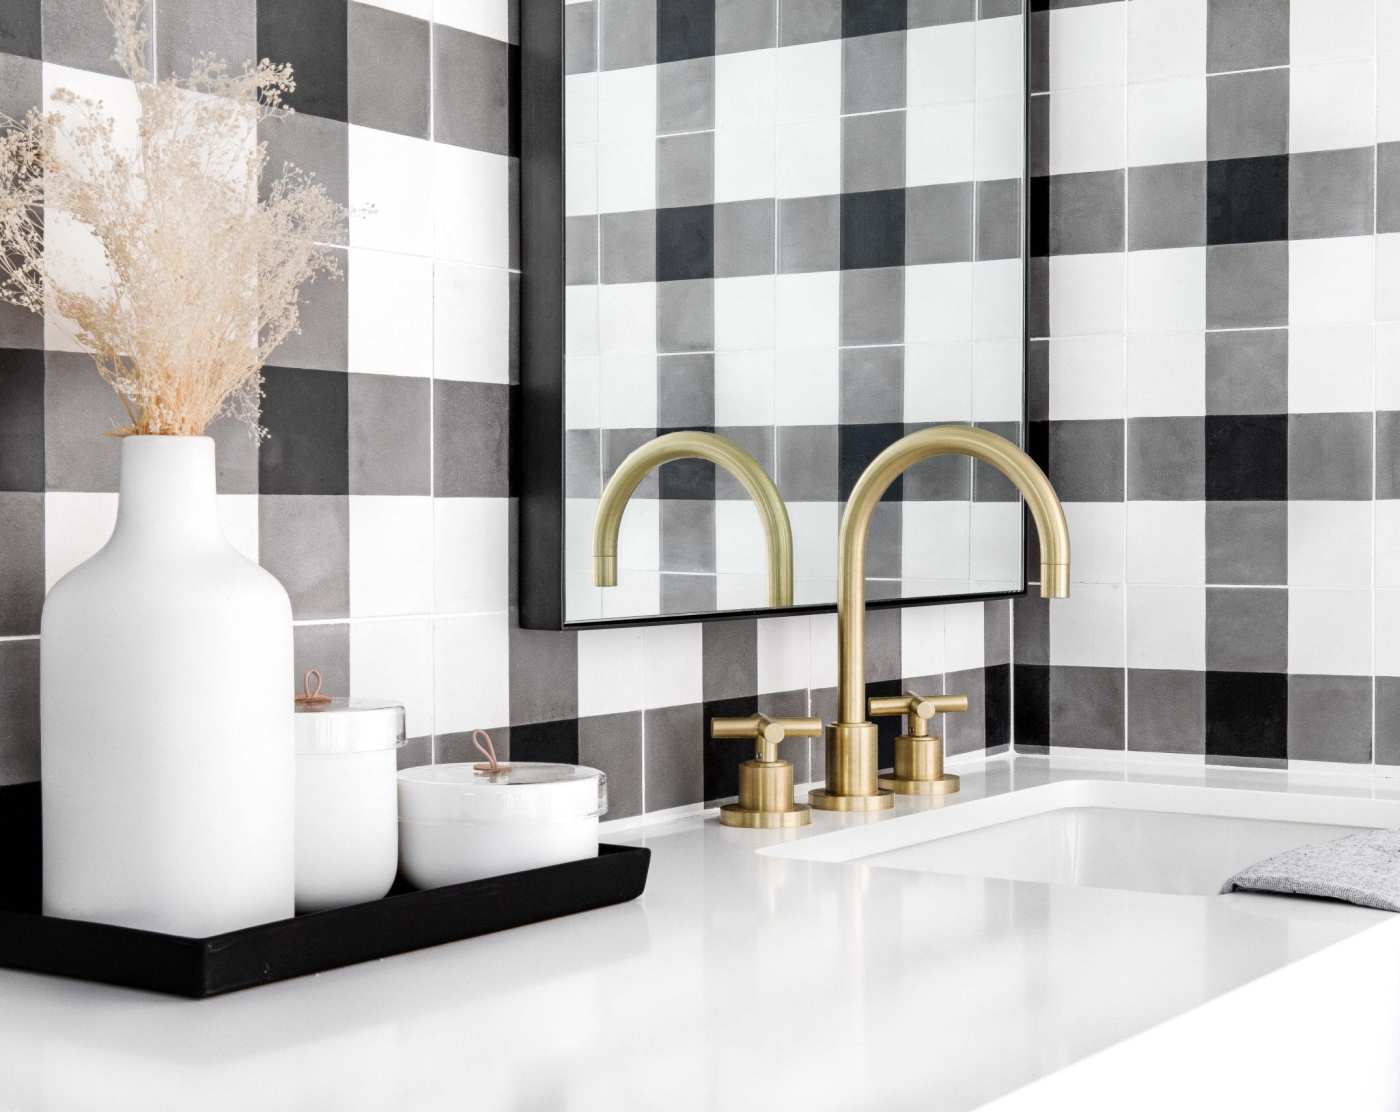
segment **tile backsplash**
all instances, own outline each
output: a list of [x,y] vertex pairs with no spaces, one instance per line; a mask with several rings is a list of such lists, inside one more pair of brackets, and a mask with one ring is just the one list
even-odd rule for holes
[[[328,690],[400,699],[408,705],[407,763],[466,758],[471,729],[484,726],[517,759],[578,759],[609,772],[614,818],[732,796],[744,747],[705,740],[708,715],[752,712],[833,714],[836,623],[832,615],[564,633],[522,630],[514,618],[514,511],[509,431],[517,348],[515,9],[507,0],[399,0],[381,5],[323,0],[155,0],[155,61],[164,73],[206,48],[234,61],[263,56],[295,65],[297,115],[267,129],[273,167],[289,161],[314,171],[336,197],[358,209],[344,253],[346,281],[315,283],[305,298],[303,326],[267,367],[264,423],[272,435],[258,448],[236,429],[217,429],[221,507],[229,538],[283,581],[294,603],[297,668],[322,667]],[[86,360],[37,319],[0,306],[0,786],[39,776],[37,631],[46,588],[103,543],[116,513],[117,447],[103,432],[123,423],[120,407]],[[928,691],[968,690],[973,709],[948,721],[952,752],[1007,745],[1010,725],[1010,617],[1004,601],[871,613],[868,660],[872,692],[891,691],[907,680]],[[0,24],[0,110],[17,116],[64,85],[109,100],[118,92],[100,0],[7,0]],[[822,776],[822,744],[787,742],[800,781]]]

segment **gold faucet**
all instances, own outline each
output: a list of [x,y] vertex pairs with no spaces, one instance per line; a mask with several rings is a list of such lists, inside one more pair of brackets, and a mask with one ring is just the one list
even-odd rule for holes
[[768,598],[770,607],[791,607],[793,599],[793,544],[791,527],[786,507],[774,483],[752,455],[724,437],[702,431],[680,431],[659,436],[631,452],[616,469],[603,490],[594,523],[594,585],[606,588],[617,585],[617,550],[620,525],[624,511],[637,486],[650,471],[664,463],[685,458],[709,460],[739,480],[758,509],[765,531],[768,571]]
[[842,811],[875,811],[893,806],[893,792],[878,785],[877,727],[867,719],[864,653],[865,547],[873,511],[890,484],[912,464],[949,453],[966,455],[995,467],[1018,488],[1031,512],[1038,533],[1041,561],[1041,596],[1049,599],[1069,596],[1070,545],[1067,524],[1060,502],[1047,477],[1031,458],[1005,438],[971,426],[949,425],[919,430],[900,439],[879,454],[857,480],[846,507],[839,532],[837,596],[839,681],[838,721],[826,727],[826,788],[809,794],[810,805],[819,809]]

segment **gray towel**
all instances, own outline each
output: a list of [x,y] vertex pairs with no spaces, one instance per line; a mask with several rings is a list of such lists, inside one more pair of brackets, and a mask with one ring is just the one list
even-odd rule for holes
[[1243,890],[1324,897],[1393,912],[1400,911],[1400,830],[1367,830],[1325,843],[1300,847],[1272,856],[1235,874],[1222,886],[1221,893]]

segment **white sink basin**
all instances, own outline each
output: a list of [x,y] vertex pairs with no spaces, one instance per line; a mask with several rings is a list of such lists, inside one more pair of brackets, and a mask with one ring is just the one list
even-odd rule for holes
[[946,806],[760,850],[768,855],[820,861],[857,861],[865,865],[938,873],[1182,895],[1213,895],[1233,872],[1268,856],[1296,846],[1327,841],[1362,828],[1400,827],[1400,801],[1355,799],[1233,789],[1087,780],[1070,780]]

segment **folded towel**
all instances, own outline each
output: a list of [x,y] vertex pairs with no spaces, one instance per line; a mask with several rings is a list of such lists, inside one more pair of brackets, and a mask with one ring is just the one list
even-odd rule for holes
[[1388,911],[1400,911],[1400,830],[1367,830],[1326,843],[1299,847],[1268,858],[1235,874],[1222,886],[1221,893],[1244,890],[1325,897]]

